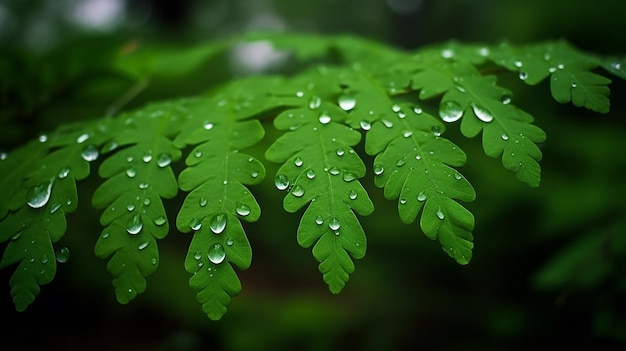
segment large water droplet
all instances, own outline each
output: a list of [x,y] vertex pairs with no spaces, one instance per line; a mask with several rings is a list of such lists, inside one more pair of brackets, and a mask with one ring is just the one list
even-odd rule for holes
[[340,174],[341,171],[337,167],[333,167],[329,169],[329,173],[332,175],[336,175]]
[[426,194],[422,191],[418,193],[417,198],[418,201],[421,202],[425,201],[427,197]]
[[248,216],[251,212],[251,211],[250,207],[244,204],[238,204],[238,206],[236,208],[236,213],[241,216],[243,217]]
[[293,196],[298,197],[302,197],[304,194],[305,193],[303,187],[299,185],[295,185],[292,190],[291,193]]
[[349,182],[353,181],[357,179],[357,177],[354,173],[350,172],[346,172],[344,171],[343,175],[343,179],[345,182]]
[[349,194],[348,192],[348,197],[352,200],[353,200],[357,199],[358,195],[356,191],[354,190],[350,190]]
[[157,158],[156,162],[157,162],[158,167],[162,168],[166,167],[170,165],[172,160],[171,155],[167,153],[161,153]]
[[294,165],[298,167],[301,167],[303,165],[303,161],[301,157],[296,157],[294,160]]
[[337,218],[333,217],[329,220],[329,224],[328,225],[331,230],[335,231],[339,229],[340,227],[340,222]]
[[519,74],[519,79],[523,81],[525,81],[528,77],[528,73],[525,71],[520,71]]
[[392,128],[393,126],[393,122],[390,121],[385,119],[381,119],[383,120],[381,121],[386,128]]
[[489,111],[482,107],[477,105],[474,103],[472,103],[472,109],[477,118],[486,123],[492,122],[493,118],[493,117]]
[[359,122],[360,128],[366,131],[367,131],[371,129],[371,123],[367,121],[363,120]]
[[323,112],[319,117],[318,119],[321,124],[327,124],[331,122],[331,118],[328,114],[327,112]]
[[198,218],[195,217],[191,219],[189,223],[189,226],[192,230],[197,231],[202,228],[202,220]]
[[306,177],[309,179],[314,179],[316,175],[315,171],[312,169],[308,169],[306,173]]
[[95,160],[99,157],[99,152],[95,145],[87,145],[83,150],[81,153],[81,157],[86,161],[90,162]]
[[322,225],[324,223],[323,218],[319,215],[318,215],[315,220],[315,223],[318,225]]
[[126,175],[130,178],[134,178],[136,175],[136,170],[134,168],[131,168],[127,169],[125,173],[126,173]]
[[164,225],[167,221],[167,220],[165,216],[160,216],[154,219],[154,221],[155,225],[160,226]]
[[439,110],[439,114],[442,120],[446,122],[451,123],[456,121],[460,119],[463,115],[463,110],[459,104],[454,101],[444,101],[440,106]]
[[29,195],[27,203],[30,207],[35,209],[40,208],[46,205],[50,199],[52,186],[53,183],[51,179],[49,182],[44,183],[37,185],[33,187],[29,190]]
[[375,175],[381,175],[384,171],[384,167],[380,164],[375,164],[373,170]]
[[132,235],[136,235],[136,234],[140,233],[143,227],[143,224],[141,216],[138,212],[137,214],[136,214],[130,218],[127,224],[127,232]]
[[336,155],[340,157],[344,155],[345,153],[344,149],[342,148],[338,148],[336,151]]
[[58,177],[61,179],[66,178],[70,173],[70,168],[64,167],[66,168],[61,169],[59,173],[58,172]]
[[56,261],[60,263],[64,263],[68,261],[70,256],[70,252],[68,248],[67,247],[63,247],[56,250]]
[[319,108],[321,104],[321,99],[317,96],[312,96],[309,102],[309,108],[313,110]]
[[502,140],[506,141],[509,140],[509,136],[505,133],[504,132],[501,136]]
[[219,264],[223,262],[226,256],[226,253],[224,248],[220,243],[216,243],[210,246],[208,251],[207,256],[210,262],[214,264]]
[[288,188],[290,184],[290,182],[286,175],[282,174],[278,174],[275,179],[275,185],[278,190],[282,191]]
[[216,234],[219,234],[223,232],[227,224],[227,218],[226,214],[222,213],[217,213],[219,214],[214,215],[211,220],[209,226],[212,232]]
[[152,153],[151,151],[147,151],[142,157],[143,162],[147,163],[151,161],[152,159]]
[[343,95],[339,97],[338,101],[340,108],[344,110],[345,111],[349,111],[353,109],[356,105],[356,100],[354,97],[347,95]]

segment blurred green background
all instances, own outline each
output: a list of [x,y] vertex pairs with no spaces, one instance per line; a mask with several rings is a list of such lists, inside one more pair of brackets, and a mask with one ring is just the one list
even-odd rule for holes
[[[431,350],[526,350],[541,347],[616,350],[626,347],[626,155],[626,83],[613,79],[610,114],[603,116],[552,100],[547,82],[527,88],[514,76],[503,75],[499,82],[515,92],[514,103],[536,116],[536,123],[549,134],[543,146],[542,185],[531,190],[502,168],[499,161],[484,156],[478,139],[466,140],[450,127],[447,136],[467,152],[469,163],[461,170],[477,189],[477,200],[467,205],[476,217],[474,260],[467,266],[460,266],[441,252],[440,245],[425,238],[417,225],[403,225],[397,217],[395,203],[385,200],[370,178],[364,179],[376,207],[375,214],[361,219],[369,240],[367,257],[356,262],[356,270],[341,295],[330,294],[309,251],[298,246],[294,237],[300,214],[285,214],[281,197],[269,180],[253,189],[264,211],[260,222],[245,226],[253,248],[253,267],[239,275],[244,288],[221,321],[212,323],[201,310],[182,264],[191,237],[174,231],[160,243],[161,266],[148,280],[148,290],[126,306],[116,303],[105,261],[93,256],[93,248],[100,231],[97,211],[86,206],[99,180],[94,176],[78,185],[83,207],[68,217],[68,232],[58,245],[70,247],[71,259],[59,267],[56,278],[24,313],[15,312],[7,284],[13,269],[2,270],[0,348],[7,350],[41,347],[66,350]],[[409,50],[448,40],[494,44],[504,40],[519,44],[564,39],[580,49],[605,55],[626,55],[626,3],[622,0],[571,1],[517,0],[330,0],[308,1],[278,0],[58,0],[54,1],[4,0],[0,3],[0,151],[7,151],[61,124],[139,107],[149,101],[199,94],[229,79],[282,67],[260,65],[235,48],[190,72],[142,76],[128,73],[149,73],[149,58],[253,30],[281,30],[311,33],[350,33]],[[113,70],[109,62],[139,48],[146,55],[143,61]],[[168,203],[171,222],[184,193]],[[261,158],[272,138],[248,152]],[[276,168],[268,167],[268,180]],[[277,132],[266,126],[268,136]]]

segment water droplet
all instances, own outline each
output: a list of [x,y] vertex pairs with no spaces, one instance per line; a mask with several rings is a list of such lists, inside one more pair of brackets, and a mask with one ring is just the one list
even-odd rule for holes
[[357,199],[358,195],[356,191],[354,190],[350,190],[350,192],[348,194],[349,199],[353,200]]
[[563,70],[565,68],[564,65],[565,64],[558,64],[557,67],[559,70]]
[[402,158],[398,160],[395,165],[397,167],[401,167],[405,165],[406,163],[405,158]]
[[314,179],[316,175],[315,171],[312,169],[308,169],[306,173],[306,177],[309,179]]
[[519,74],[519,79],[523,81],[525,81],[528,77],[528,73],[525,71],[520,71]]
[[195,217],[191,219],[189,223],[189,226],[192,230],[197,231],[202,228],[202,220],[198,218]]
[[331,167],[333,168],[330,168],[328,172],[332,175],[336,175],[340,174],[340,172],[339,168],[335,167]]
[[[48,256],[46,255],[48,254],[44,254],[41,259],[40,261],[42,264],[46,264],[49,260]],[[34,262],[34,257],[32,260],[31,258],[31,262]]]
[[95,160],[98,158],[99,154],[98,149],[93,145],[87,145],[83,150],[81,153],[81,157],[86,161],[90,162]]
[[511,97],[507,95],[504,95],[502,96],[500,101],[504,104],[510,104],[511,101]]
[[219,214],[214,215],[211,220],[209,226],[212,232],[216,234],[219,234],[223,232],[227,224],[227,218],[226,214],[222,213],[217,213]]
[[454,177],[456,180],[461,180],[462,178],[461,174],[460,173],[456,173],[455,172]]
[[346,172],[344,171],[343,175],[343,179],[345,182],[349,182],[353,181],[357,179],[357,177],[354,173],[350,172]]
[[101,237],[103,238],[101,239],[106,239],[110,237],[110,232],[106,232],[102,233]]
[[147,189],[149,186],[149,184],[144,182],[142,182],[137,186],[141,189]]
[[226,256],[226,253],[224,248],[220,243],[216,243],[210,246],[208,251],[207,256],[210,262],[214,264],[219,264],[223,262]]
[[152,153],[151,151],[147,151],[142,157],[143,162],[147,163],[151,161],[152,159]]
[[339,107],[345,111],[349,111],[353,109],[356,105],[356,100],[354,97],[347,95],[343,95],[339,97],[338,101]]
[[319,215],[318,215],[315,220],[315,223],[318,225],[322,225],[324,223],[323,218]]
[[144,242],[139,245],[138,245],[137,249],[138,247],[138,250],[142,250],[146,248],[149,244],[149,241],[145,241],[147,242]]
[[51,179],[49,182],[44,183],[37,185],[33,187],[29,190],[29,198],[27,203],[30,207],[35,209],[40,208],[46,205],[50,199],[52,186],[53,183]]
[[384,119],[380,122],[382,122],[384,126],[388,128],[392,128],[393,127],[393,123],[392,122],[385,119]]
[[312,96],[309,102],[309,108],[313,110],[319,108],[321,104],[321,99],[317,96]]
[[441,130],[440,126],[436,125],[435,125],[431,127],[431,131],[433,135],[437,137],[441,136]]
[[396,113],[401,111],[401,107],[397,104],[393,104],[395,105],[392,105],[391,110],[392,108],[392,111]]
[[422,191],[418,193],[417,198],[418,201],[421,202],[425,201],[427,197],[425,193],[425,192]]
[[413,108],[413,112],[418,115],[422,114],[423,113],[423,109],[419,107],[417,107],[417,106]]
[[202,258],[202,253],[198,251],[194,254],[193,258],[196,260],[201,260]]
[[78,137],[76,141],[78,142],[76,143],[80,143],[79,144],[84,142],[85,141],[89,138],[89,134],[85,133],[83,134],[82,134]]
[[518,68],[521,68],[523,65],[524,64],[520,61],[514,61],[514,66]]
[[65,167],[59,171],[58,176],[61,179],[66,178],[70,173],[70,168]]
[[145,198],[143,202],[144,206],[149,206],[151,203],[151,199],[149,198]]
[[406,130],[402,132],[402,136],[405,138],[408,138],[412,136],[413,132],[409,130]]
[[343,148],[338,148],[336,151],[336,155],[341,157],[342,156],[346,153],[345,152]]
[[290,182],[286,175],[282,174],[278,174],[275,179],[275,185],[278,190],[282,191],[288,188],[290,184]]
[[488,56],[490,52],[489,48],[485,47],[481,47],[478,51],[478,54],[483,57],[484,57]]
[[509,140],[509,136],[505,133],[504,132],[501,136],[502,140],[506,141]]
[[6,152],[0,152],[0,161],[3,161],[7,159],[8,155],[8,153]]
[[41,134],[38,138],[39,142],[44,143],[48,140],[48,138],[46,134]]
[[404,198],[401,198],[399,201],[399,202],[401,205],[405,205],[407,202],[408,201]]
[[456,121],[460,119],[463,115],[463,110],[459,104],[453,101],[444,101],[440,106],[439,110],[439,114],[442,120],[446,122],[451,123]]
[[136,170],[134,168],[131,168],[127,169],[125,173],[126,173],[126,175],[130,178],[134,178],[136,175]]
[[296,92],[296,96],[299,97],[303,97],[304,95],[305,94],[301,91],[297,91],[299,92]]
[[129,203],[126,207],[129,212],[131,212],[135,209],[135,205],[131,203]]
[[421,160],[421,158],[422,158],[420,154],[417,154],[415,157],[416,160]]
[[156,258],[152,258],[151,260],[151,264],[154,265],[158,264],[157,263],[157,259]]
[[197,151],[194,153],[194,157],[199,158],[202,156],[202,152],[201,151]]
[[375,164],[373,170],[375,175],[381,175],[384,171],[384,167],[380,164]]
[[291,191],[291,194],[296,197],[302,197],[304,194],[305,193],[303,187],[299,185],[295,185]]
[[442,220],[446,217],[445,216],[441,209],[439,207],[436,212],[436,215],[438,219]]
[[126,159],[127,162],[130,163],[134,161],[134,158],[132,156],[128,156]]
[[454,56],[454,52],[453,50],[448,48],[441,51],[441,56],[446,59],[449,59],[453,57]]
[[250,207],[244,204],[239,204],[236,208],[236,213],[241,216],[243,217],[248,216],[251,212],[251,211]]
[[621,63],[617,62],[613,62],[611,65],[611,67],[615,70],[621,70],[622,68],[622,67]]
[[335,217],[333,217],[329,220],[329,224],[328,225],[331,230],[335,231],[339,229],[340,228],[340,224],[339,220]]
[[201,197],[199,200],[199,206],[204,207],[207,205],[208,201],[205,197]]
[[167,221],[167,220],[165,216],[160,216],[154,219],[154,221],[155,225],[160,226],[164,225]]
[[294,160],[294,165],[297,167],[301,167],[303,165],[303,161],[301,157],[296,157]]
[[141,217],[142,216],[138,213],[133,216],[129,220],[127,224],[127,232],[132,235],[136,235],[136,234],[140,233],[143,227],[143,223]]
[[473,111],[477,118],[486,123],[492,122],[493,118],[493,117],[488,110],[473,103],[471,104]]
[[576,88],[577,87],[577,83],[576,82],[572,82],[571,85],[572,88]]
[[157,162],[158,167],[162,168],[166,167],[170,165],[172,160],[171,155],[167,153],[161,153],[157,158],[156,162]]
[[54,214],[55,213],[61,208],[62,204],[60,201],[53,204],[50,209],[50,214]]
[[366,131],[367,131],[371,129],[371,123],[367,121],[363,120],[359,122],[360,128]]
[[327,112],[323,112],[319,117],[318,119],[321,124],[327,124],[331,122],[331,118],[328,114]]
[[203,124],[203,128],[206,130],[210,130],[214,127],[213,123],[209,122],[210,121],[205,121]]

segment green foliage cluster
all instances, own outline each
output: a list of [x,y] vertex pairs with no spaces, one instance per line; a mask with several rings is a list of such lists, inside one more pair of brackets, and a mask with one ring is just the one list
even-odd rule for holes
[[[94,193],[90,204],[103,211],[99,220],[103,228],[95,247],[95,255],[107,260],[118,302],[127,303],[146,289],[146,279],[159,265],[158,241],[169,235],[174,214],[177,231],[194,233],[183,265],[191,275],[189,282],[208,317],[217,320],[225,314],[231,299],[242,290],[235,268],[245,270],[251,265],[252,253],[242,222],[257,222],[262,210],[250,189],[265,179],[267,161],[280,165],[277,172],[271,176],[277,189],[285,193],[283,205],[286,212],[304,211],[297,231],[297,243],[311,251],[331,292],[339,294],[355,268],[354,260],[364,258],[368,242],[358,217],[372,214],[375,207],[362,180],[369,172],[387,199],[396,201],[400,220],[408,225],[417,221],[422,232],[431,240],[438,240],[444,252],[461,265],[469,263],[472,257],[474,216],[463,204],[474,200],[477,192],[458,169],[468,161],[464,151],[444,136],[447,128],[456,127],[465,138],[481,137],[484,154],[501,160],[502,166],[531,187],[539,187],[541,150],[547,134],[533,123],[533,117],[513,103],[513,92],[498,84],[497,76],[513,73],[530,86],[548,80],[553,99],[601,113],[609,112],[609,80],[602,71],[626,80],[626,63],[623,58],[602,57],[582,52],[562,41],[520,46],[510,44],[482,45],[451,42],[407,52],[351,36],[309,36],[294,34],[256,34],[159,56],[139,53],[111,60],[110,66],[143,82],[154,76],[168,77],[183,74],[241,42],[263,40],[296,56],[300,65],[293,74],[253,76],[230,81],[202,95],[153,103],[113,116],[63,126],[9,152],[0,154],[0,240],[5,246],[0,268],[17,265],[9,283],[16,310],[24,311],[56,273],[57,263],[67,259],[67,249],[54,247],[67,230],[66,215],[78,209],[77,182],[88,177],[94,164],[102,181]],[[264,138],[268,120],[280,134],[266,150],[264,161],[245,152]],[[176,196],[180,190],[187,195],[177,214],[166,213],[163,202]],[[178,175],[173,169],[184,158],[184,165]],[[364,157],[373,157],[373,164],[365,165]]]

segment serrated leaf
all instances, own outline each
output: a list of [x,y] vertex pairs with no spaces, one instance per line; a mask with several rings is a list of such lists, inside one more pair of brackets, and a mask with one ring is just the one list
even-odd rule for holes
[[180,189],[189,192],[177,217],[177,228],[183,232],[195,231],[185,262],[186,271],[193,274],[190,280],[190,286],[197,291],[197,298],[210,319],[218,320],[225,313],[231,298],[240,292],[241,285],[231,265],[236,265],[240,269],[248,269],[252,256],[250,245],[241,225],[241,220],[252,222],[260,217],[260,207],[246,186],[260,183],[264,179],[265,170],[261,162],[239,151],[257,143],[264,137],[264,130],[258,120],[246,120],[279,102],[280,98],[263,91],[256,95],[254,87],[261,83],[266,87],[279,82],[275,80],[263,78],[237,82],[226,88],[228,93],[215,95],[200,103],[191,113],[193,117],[176,140],[179,145],[196,145],[186,160],[187,168],[181,172],[179,179]]
[[174,103],[165,102],[151,105],[137,111],[120,116],[118,122],[124,124],[123,131],[113,137],[104,149],[111,154],[101,165],[99,171],[100,176],[108,179],[95,190],[92,201],[95,208],[105,208],[100,220],[104,228],[95,246],[95,255],[101,258],[110,258],[107,267],[112,276],[117,300],[121,303],[127,303],[146,289],[146,278],[157,269],[159,257],[156,239],[163,239],[168,234],[169,225],[162,201],[177,195],[178,186],[170,164],[181,158],[181,151],[176,147],[171,139],[180,129],[180,125],[188,116],[187,105],[193,105],[193,101],[182,100]]
[[[280,130],[289,130],[275,141],[266,152],[266,158],[272,162],[283,163],[276,174],[276,185],[279,190],[289,190],[282,204],[288,212],[295,212],[308,205],[297,231],[298,244],[306,248],[313,246],[312,254],[320,262],[319,269],[331,292],[339,294],[355,268],[351,258],[360,259],[366,254],[366,236],[355,214],[367,215],[373,212],[373,205],[367,193],[358,180],[365,175],[365,166],[352,147],[360,141],[361,134],[340,124],[348,119],[346,103],[327,101],[330,97],[318,93],[313,89],[309,89],[302,98],[305,102],[301,108],[284,110],[274,121],[275,127]],[[333,81],[339,85],[332,77],[344,78],[339,72],[329,71],[309,78],[318,79],[328,76],[326,84]],[[314,104],[306,103],[313,98]]]

